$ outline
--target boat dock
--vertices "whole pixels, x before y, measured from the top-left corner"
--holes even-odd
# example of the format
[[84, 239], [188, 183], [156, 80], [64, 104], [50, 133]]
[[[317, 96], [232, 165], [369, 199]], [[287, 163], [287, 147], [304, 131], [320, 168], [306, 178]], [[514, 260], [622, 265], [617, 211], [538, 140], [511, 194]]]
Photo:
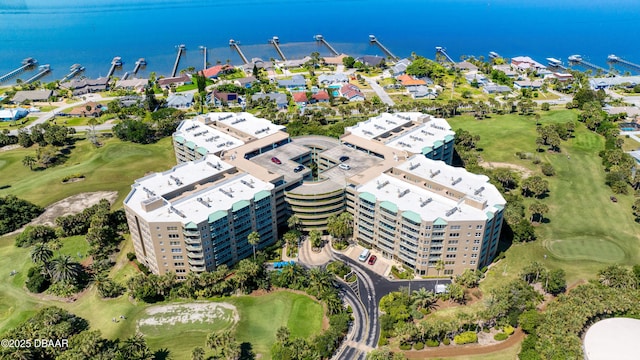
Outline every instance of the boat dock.
[[273, 36], [268, 42], [272, 44], [275, 48], [278, 54], [283, 61], [287, 61], [287, 60], [284, 54], [280, 48], [279, 45], [279, 37], [277, 36]]
[[386, 48], [374, 35], [369, 35], [369, 40], [370, 44], [374, 44], [378, 46], [383, 52], [388, 57], [395, 61], [399, 61], [399, 58], [397, 57]]
[[314, 38], [316, 41], [321, 43], [326, 46], [329, 50], [334, 56], [338, 56], [340, 54], [324, 39], [323, 35], [315, 35]]
[[434, 49], [436, 49], [436, 55], [438, 54], [442, 55], [445, 59], [453, 64], [455, 64], [455, 62], [447, 53], [445, 48], [443, 47], [438, 46]]
[[145, 67], [147, 64], [145, 58], [139, 58], [135, 63], [135, 67], [134, 68], [133, 73], [135, 76], [140, 69], [140, 68]]
[[490, 59], [494, 59], [501, 58], [501, 56], [496, 52], [493, 51], [489, 52], [489, 57]]
[[619, 64], [628, 68], [630, 68], [636, 71], [640, 71], [640, 65], [633, 63], [632, 63], [617, 56], [613, 54], [612, 54], [608, 56], [607, 61], [608, 63], [613, 64]]
[[178, 46], [178, 50], [176, 58], [171, 75], [171, 77], [175, 77], [176, 75], [179, 64], [180, 59], [183, 54], [186, 50], [186, 46], [183, 44], [182, 44]]
[[548, 66], [555, 69], [566, 70], [567, 68], [563, 65], [562, 61], [555, 58], [553, 58], [549, 57], [551, 58], [546, 58]]
[[1, 76], [0, 77], [0, 83], [6, 82], [7, 81], [13, 77], [34, 66], [37, 64], [37, 60], [36, 60], [32, 58], [27, 58], [22, 61], [22, 62], [20, 67], [13, 70], [8, 73]]
[[573, 65], [580, 65], [588, 69], [594, 70], [597, 71], [601, 71], [606, 74], [607, 73], [609, 73], [609, 70], [589, 62], [583, 59], [581, 55], [572, 55], [568, 57], [569, 63]]
[[75, 64], [70, 67], [70, 72], [61, 79], [60, 82], [65, 82], [71, 79], [80, 73], [85, 70], [85, 68], [79, 64]]
[[122, 61], [121, 57], [117, 56], [112, 59], [112, 60], [110, 69], [107, 75], [107, 78], [110, 78], [113, 74], [116, 68], [122, 66]]
[[241, 50], [239, 45], [241, 44], [239, 42], [234, 40], [235, 39], [230, 39], [229, 42], [229, 46], [235, 49], [239, 55], [242, 60], [244, 64], [248, 64], [249, 62]]
[[50, 65], [46, 64], [47, 65], [42, 65], [38, 67], [38, 73], [33, 76], [25, 81], [24, 80], [24, 84], [28, 84], [33, 82], [37, 80], [47, 74], [51, 71]]
[[208, 57], [207, 47], [205, 46], [201, 46], [198, 48], [202, 51], [203, 55], [203, 70], [207, 68], [207, 55]]

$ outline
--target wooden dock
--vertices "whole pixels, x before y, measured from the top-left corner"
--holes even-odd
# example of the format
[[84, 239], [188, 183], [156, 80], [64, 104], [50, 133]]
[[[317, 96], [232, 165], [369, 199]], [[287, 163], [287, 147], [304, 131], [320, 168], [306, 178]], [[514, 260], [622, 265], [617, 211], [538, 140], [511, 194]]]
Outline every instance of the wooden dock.
[[229, 42], [229, 46], [235, 49], [239, 55], [242, 60], [244, 64], [248, 64], [249, 62], [241, 50], [239, 45], [241, 44], [239, 42], [234, 40], [235, 39], [230, 39]]
[[175, 77], [179, 64], [180, 59], [186, 50], [186, 46], [183, 44], [182, 44], [178, 46], [178, 50], [171, 77]]
[[399, 58], [397, 57], [386, 48], [374, 35], [369, 35], [369, 40], [370, 44], [374, 44], [378, 46], [386, 56], [390, 58], [395, 61], [399, 61]]
[[70, 67], [70, 72], [66, 75], [60, 80], [61, 83], [69, 80], [76, 76], [80, 73], [85, 70], [85, 67], [84, 67], [79, 64], [75, 64]]
[[279, 45], [279, 37], [277, 36], [273, 36], [268, 42], [272, 44], [276, 50], [278, 54], [283, 61], [287, 61], [287, 60], [284, 54], [280, 48]]
[[8, 73], [1, 76], [0, 77], [0, 83], [3, 83], [7, 81], [21, 73], [33, 67], [37, 64], [37, 60], [36, 60], [32, 58], [27, 58], [22, 61], [22, 65], [20, 67], [13, 70]]
[[24, 80], [24, 84], [28, 84], [33, 82], [39, 79], [50, 72], [51, 70], [50, 65], [46, 64], [47, 65], [40, 65], [38, 69], [38, 73], [33, 76], [25, 81]]
[[122, 66], [122, 60], [120, 56], [117, 56], [113, 58], [111, 62], [111, 66], [109, 71], [107, 75], [107, 78], [110, 78], [113, 74], [116, 68]]
[[315, 35], [314, 38], [317, 41], [321, 43], [326, 46], [329, 50], [334, 56], [338, 56], [340, 54], [324, 39], [323, 35]]

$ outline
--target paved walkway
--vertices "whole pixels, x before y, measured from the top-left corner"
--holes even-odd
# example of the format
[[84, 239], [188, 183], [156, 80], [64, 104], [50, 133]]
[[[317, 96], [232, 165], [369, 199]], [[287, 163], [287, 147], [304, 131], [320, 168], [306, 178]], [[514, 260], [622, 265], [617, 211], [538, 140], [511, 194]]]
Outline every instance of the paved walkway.
[[390, 106], [396, 105], [395, 104], [395, 103], [391, 98], [385, 91], [376, 81], [379, 77], [370, 78], [366, 77], [363, 77], [371, 87], [376, 93], [379, 98], [386, 104]]

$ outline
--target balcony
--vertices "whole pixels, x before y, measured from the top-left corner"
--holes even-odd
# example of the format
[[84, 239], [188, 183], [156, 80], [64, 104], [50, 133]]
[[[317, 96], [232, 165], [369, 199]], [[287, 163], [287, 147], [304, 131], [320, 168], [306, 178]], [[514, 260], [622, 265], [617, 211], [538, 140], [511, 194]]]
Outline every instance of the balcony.
[[202, 252], [188, 252], [187, 255], [190, 259], [202, 259], [204, 256]]
[[204, 249], [201, 248], [203, 247], [199, 245], [195, 246], [191, 245], [187, 245], [186, 248], [187, 251], [194, 252], [200, 252]]
[[203, 266], [190, 266], [190, 270], [194, 272], [203, 272], [207, 269]]
[[185, 238], [184, 240], [187, 245], [201, 245], [200, 239], [199, 238], [197, 239]]
[[203, 259], [201, 260], [188, 259], [188, 261], [189, 265], [194, 266], [202, 266], [204, 269], [205, 261]]
[[196, 237], [200, 237], [200, 232], [198, 231], [184, 229], [183, 232], [183, 233], [185, 236]]

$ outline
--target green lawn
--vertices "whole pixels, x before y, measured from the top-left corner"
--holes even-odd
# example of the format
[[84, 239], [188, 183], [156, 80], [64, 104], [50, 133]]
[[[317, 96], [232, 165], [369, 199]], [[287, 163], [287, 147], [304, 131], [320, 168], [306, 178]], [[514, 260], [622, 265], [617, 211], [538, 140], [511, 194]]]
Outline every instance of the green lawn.
[[610, 201], [611, 190], [604, 184], [604, 171], [598, 154], [604, 147], [604, 138], [587, 130], [582, 124], [577, 122], [577, 112], [564, 110], [541, 113], [541, 124], [572, 121], [578, 124], [574, 137], [561, 144], [561, 153], [535, 153], [535, 141], [536, 135], [534, 118], [515, 115], [495, 116], [490, 119], [478, 121], [468, 117], [459, 117], [449, 120], [454, 129], [463, 128], [482, 137], [478, 145], [482, 149], [481, 156], [485, 161], [504, 162], [520, 165], [540, 174], [539, 166], [528, 160], [521, 160], [514, 154], [519, 151], [533, 153], [543, 161], [553, 164], [557, 174], [547, 179], [550, 185], [550, 195], [542, 201], [549, 206], [548, 223], [538, 226], [536, 230], [539, 240], [528, 244], [514, 244], [506, 253], [506, 258], [490, 270], [487, 278], [482, 285], [483, 291], [500, 285], [518, 275], [523, 266], [533, 261], [540, 261], [550, 268], [561, 268], [566, 271], [568, 283], [593, 278], [598, 270], [612, 263], [631, 265], [640, 262], [640, 248], [637, 235], [640, 226], [635, 223], [631, 214], [631, 205], [634, 198], [630, 195], [617, 195], [618, 203]]
[[12, 130], [16, 130], [24, 126], [28, 125], [37, 119], [37, 117], [35, 116], [30, 116], [14, 121], [0, 121], [0, 130], [2, 130], [6, 129], [11, 131]]
[[[121, 141], [115, 138], [110, 139], [103, 139], [104, 145], [96, 149], [88, 141], [82, 140], [76, 143], [67, 160], [64, 164], [40, 171], [32, 171], [27, 167], [23, 166], [21, 161], [27, 155], [35, 155], [35, 146], [28, 149], [17, 149], [0, 153], [0, 172], [2, 176], [0, 180], [0, 196], [12, 194], [40, 205], [45, 206], [72, 195], [84, 192], [105, 190], [118, 191], [119, 195], [116, 207], [120, 206], [135, 179], [142, 177], [148, 172], [165, 171], [175, 164], [170, 138], [166, 138], [155, 144], [143, 145]], [[62, 184], [61, 180], [66, 175], [78, 173], [85, 175], [85, 180], [73, 183]]]
[[60, 239], [62, 246], [58, 251], [59, 253], [68, 255], [72, 257], [75, 261], [81, 262], [87, 257], [88, 251], [90, 247], [84, 236], [73, 236], [69, 237]]

